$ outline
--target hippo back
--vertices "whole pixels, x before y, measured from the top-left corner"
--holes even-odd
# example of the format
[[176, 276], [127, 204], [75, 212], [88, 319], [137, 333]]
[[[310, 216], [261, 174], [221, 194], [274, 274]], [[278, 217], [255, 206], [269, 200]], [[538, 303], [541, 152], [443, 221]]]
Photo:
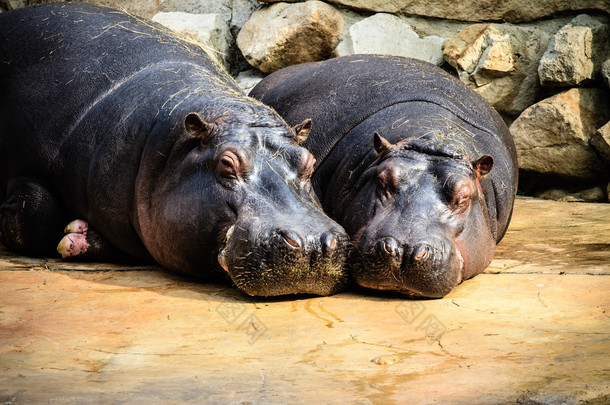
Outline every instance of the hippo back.
[[[223, 86], [238, 90], [223, 70], [207, 58], [201, 46], [187, 43], [161, 26], [124, 13], [88, 4], [76, 4], [57, 3], [29, 7], [0, 14], [0, 110], [10, 114], [12, 110], [19, 110], [19, 114], [46, 127], [37, 127], [37, 133], [55, 134], [59, 137], [65, 134], [65, 122], [74, 121], [130, 79], [152, 69], [168, 69], [167, 81], [171, 81], [171, 71], [175, 72], [176, 80], [180, 80], [177, 70], [182, 66], [197, 66], [208, 71], [220, 81], [224, 76]], [[41, 107], [59, 99], [65, 100], [65, 107], [50, 114]], [[7, 100], [1, 94], [22, 94], [25, 100]], [[11, 87], [31, 82], [31, 88], [18, 91]], [[100, 52], [98, 45], [103, 41], [105, 49], [113, 51]], [[45, 77], [44, 81], [40, 80], [32, 81], [32, 77]], [[125, 41], [126, 33], [131, 33], [130, 40]], [[176, 85], [177, 90], [185, 87]], [[50, 11], [54, 18], [48, 17]]]

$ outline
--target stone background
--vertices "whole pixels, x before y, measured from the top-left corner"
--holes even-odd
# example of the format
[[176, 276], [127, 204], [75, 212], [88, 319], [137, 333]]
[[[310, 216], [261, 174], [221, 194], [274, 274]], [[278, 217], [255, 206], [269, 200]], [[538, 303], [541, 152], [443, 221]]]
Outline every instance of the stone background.
[[[415, 57], [441, 66], [490, 102], [503, 116], [515, 138], [520, 160], [520, 193], [561, 200], [608, 202], [610, 184], [610, 0], [539, 0], [534, 2], [523, 0], [483, 0], [476, 2], [468, 0], [363, 0], [293, 1], [287, 2], [244, 0], [87, 0], [93, 3], [124, 9], [128, 12], [153, 19], [173, 29], [202, 42], [217, 56], [246, 92], [266, 74], [290, 65], [358, 53], [378, 53]], [[0, 11], [31, 5], [43, 0], [0, 0]]]

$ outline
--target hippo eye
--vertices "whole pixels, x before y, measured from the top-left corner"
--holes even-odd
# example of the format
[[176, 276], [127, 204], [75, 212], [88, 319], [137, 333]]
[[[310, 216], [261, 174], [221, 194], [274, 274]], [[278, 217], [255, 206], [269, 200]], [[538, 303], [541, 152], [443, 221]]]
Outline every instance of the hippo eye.
[[303, 155], [299, 164], [299, 173], [298, 175], [300, 179], [305, 181], [310, 179], [313, 173], [316, 160], [312, 154], [306, 151]]
[[463, 183], [458, 185], [454, 193], [454, 196], [451, 203], [452, 208], [454, 212], [460, 213], [464, 212], [468, 207], [470, 203], [472, 193], [472, 189], [469, 184]]
[[377, 189], [377, 195], [383, 202], [391, 197], [392, 193], [395, 193], [398, 188], [398, 182], [396, 172], [392, 166], [387, 166], [380, 172], [378, 176]]
[[238, 155], [234, 151], [227, 150], [222, 153], [219, 157], [217, 163], [217, 171], [219, 175], [225, 178], [234, 179], [240, 178], [245, 168], [245, 167]]
[[461, 194], [459, 195], [458, 195], [455, 202], [454, 201], [454, 206], [456, 210], [463, 211], [468, 205], [470, 200], [470, 196], [462, 194]]

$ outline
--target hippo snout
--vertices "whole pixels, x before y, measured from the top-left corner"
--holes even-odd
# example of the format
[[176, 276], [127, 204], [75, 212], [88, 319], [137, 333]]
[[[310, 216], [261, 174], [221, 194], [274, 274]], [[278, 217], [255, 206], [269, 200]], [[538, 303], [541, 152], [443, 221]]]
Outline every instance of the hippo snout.
[[[303, 238], [297, 233], [291, 230], [278, 230], [275, 237], [280, 245], [285, 244], [291, 248], [308, 250], [308, 244], [303, 242]], [[335, 232], [327, 231], [322, 234], [319, 239], [319, 244], [321, 249], [321, 253], [326, 256], [331, 255], [334, 253], [338, 245], [338, 238]], [[315, 246], [317, 242], [314, 242], [309, 244]]]
[[343, 265], [347, 256], [348, 236], [340, 229], [321, 232], [305, 229], [292, 229], [285, 227], [263, 231], [245, 227], [236, 227], [227, 239], [227, 243], [218, 256], [219, 262], [239, 288], [250, 295], [270, 296], [300, 293], [327, 295], [337, 292], [343, 287], [347, 278]]
[[[412, 246], [399, 244], [395, 238], [391, 237], [386, 237], [379, 240], [375, 245], [377, 254], [381, 259], [392, 263], [401, 268], [412, 265], [419, 266], [425, 265], [431, 259], [433, 247], [427, 242], [418, 243]], [[406, 264], [402, 262], [406, 260]]]
[[451, 291], [462, 279], [461, 274], [463, 266], [460, 256], [453, 245], [446, 241], [436, 241], [432, 242], [424, 240], [408, 243], [399, 241], [393, 237], [388, 236], [381, 238], [370, 244], [370, 248], [356, 249], [350, 260], [353, 274], [356, 281], [363, 286], [370, 288], [399, 291], [412, 295], [430, 297], [442, 297]]
[[300, 237], [296, 232], [289, 230], [278, 230], [275, 237], [280, 244], [284, 243], [291, 248], [298, 249], [303, 249], [303, 243]]
[[336, 249], [338, 244], [337, 239], [338, 241], [337, 235], [333, 232], [330, 231], [323, 233], [320, 239], [323, 254], [327, 256], [334, 253]]

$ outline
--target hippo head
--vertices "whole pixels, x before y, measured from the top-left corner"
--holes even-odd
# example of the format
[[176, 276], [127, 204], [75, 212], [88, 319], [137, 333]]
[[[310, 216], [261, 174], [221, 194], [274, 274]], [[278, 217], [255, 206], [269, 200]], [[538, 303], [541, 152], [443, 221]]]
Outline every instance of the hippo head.
[[158, 262], [170, 269], [197, 276], [205, 275], [212, 267], [223, 268], [238, 287], [247, 294], [266, 296], [300, 293], [327, 295], [339, 291], [346, 278], [343, 268], [348, 238], [342, 227], [324, 214], [312, 190], [310, 179], [315, 160], [309, 152], [299, 145], [309, 132], [311, 120], [290, 129], [279, 117], [269, 117], [264, 113], [239, 116], [208, 116], [204, 118], [202, 113], [187, 113], [167, 141], [157, 141], [146, 147], [136, 188], [140, 233], [147, 248]]
[[464, 155], [443, 152], [428, 143], [410, 138], [393, 145], [376, 133], [369, 162], [358, 177], [339, 219], [353, 239], [354, 247], [350, 261], [354, 278], [360, 285], [371, 288], [400, 291], [414, 296], [443, 297], [462, 281], [482, 271], [492, 259], [495, 244], [490, 229], [487, 208], [479, 180], [493, 168], [493, 158], [487, 154], [472, 160]]

